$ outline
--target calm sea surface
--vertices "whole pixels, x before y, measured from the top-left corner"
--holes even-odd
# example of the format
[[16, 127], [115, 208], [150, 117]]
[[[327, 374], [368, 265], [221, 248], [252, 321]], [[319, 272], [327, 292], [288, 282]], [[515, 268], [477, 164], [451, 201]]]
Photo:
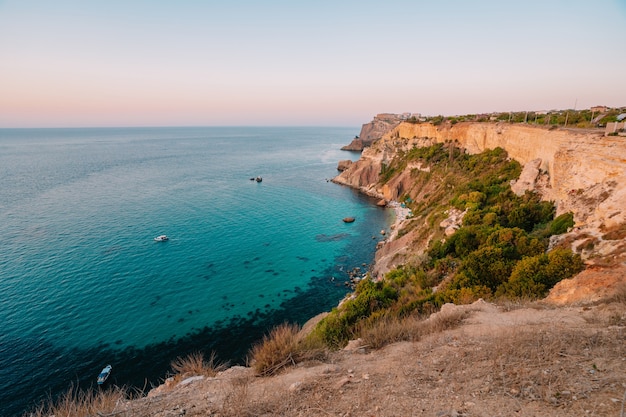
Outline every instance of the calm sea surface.
[[[10, 129], [0, 130], [0, 416], [17, 415], [41, 400], [67, 390], [71, 386], [92, 387], [101, 368], [110, 363], [114, 367], [109, 383], [149, 388], [167, 376], [170, 360], [194, 351], [216, 352], [219, 359], [241, 364], [251, 344], [275, 325], [286, 321], [301, 323], [320, 312], [331, 309], [346, 293], [347, 270], [371, 263], [380, 230], [390, 224], [392, 213], [376, 207], [373, 202], [349, 189], [330, 183], [340, 159], [357, 159], [359, 155], [338, 150], [354, 136], [356, 128], [261, 128]], [[153, 238], [164, 233], [171, 238], [166, 242], [155, 242]], [[356, 216], [356, 223], [342, 223], [345, 216]], [[259, 183], [249, 179], [258, 175], [264, 179]]]

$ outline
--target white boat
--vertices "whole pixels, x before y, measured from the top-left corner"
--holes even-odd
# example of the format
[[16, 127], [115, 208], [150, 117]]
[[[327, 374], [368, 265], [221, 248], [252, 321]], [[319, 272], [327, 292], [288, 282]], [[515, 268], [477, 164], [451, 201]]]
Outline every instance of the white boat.
[[161, 235], [154, 238], [154, 240], [158, 242], [161, 242], [169, 240], [169, 238], [165, 235]]
[[106, 380], [109, 376], [111, 372], [112, 368], [112, 366], [110, 365], [108, 365], [104, 368], [103, 368], [101, 372], [98, 376], [97, 381], [98, 385], [102, 385]]

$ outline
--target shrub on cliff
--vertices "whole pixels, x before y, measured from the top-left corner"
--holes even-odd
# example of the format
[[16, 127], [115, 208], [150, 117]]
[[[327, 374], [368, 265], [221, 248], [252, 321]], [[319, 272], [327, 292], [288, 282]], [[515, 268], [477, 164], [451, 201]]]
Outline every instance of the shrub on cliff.
[[128, 394], [123, 388], [118, 387], [114, 387], [103, 390], [82, 390], [71, 386], [66, 393], [62, 395], [54, 401], [50, 400], [36, 409], [24, 415], [31, 417], [58, 416], [93, 416], [97, 415], [104, 416], [113, 416], [121, 413], [115, 413], [116, 407], [123, 401], [133, 399], [133, 395]]
[[565, 233], [569, 230], [568, 229], [574, 226], [573, 213], [569, 212], [560, 215], [553, 220], [550, 224], [548, 230], [548, 235], [557, 235]]
[[518, 262], [512, 272], [509, 280], [501, 285], [496, 292], [496, 296], [505, 296], [511, 298], [537, 298], [544, 297], [551, 288], [557, 283], [563, 279], [568, 278], [579, 272], [583, 269], [583, 264], [579, 254], [573, 254], [571, 250], [558, 248], [548, 253], [525, 258]]
[[[499, 148], [470, 156], [449, 143], [414, 149], [400, 154], [386, 166], [382, 184], [407, 168], [409, 161], [419, 161], [422, 167], [428, 166], [428, 170], [416, 169], [411, 171], [412, 184], [402, 183], [405, 190], [404, 201], [414, 212], [413, 226], [427, 229], [418, 233], [421, 239], [431, 239], [427, 255], [414, 265], [406, 265], [389, 272], [381, 282], [362, 281], [357, 287], [354, 295], [318, 324], [315, 334], [328, 345], [335, 348], [343, 346], [348, 340], [371, 332], [380, 333], [379, 327], [391, 319], [431, 313], [446, 302], [469, 303], [481, 298], [490, 298], [497, 294], [515, 297], [541, 297], [557, 282], [582, 270], [582, 261], [570, 252], [558, 251], [546, 254], [550, 235], [564, 232], [573, 224], [571, 214], [554, 218], [555, 209], [552, 203], [543, 201], [534, 193], [528, 192], [521, 196], [514, 194], [510, 187], [510, 180], [518, 178], [522, 165], [508, 159], [507, 153]], [[451, 206], [465, 212], [461, 226], [452, 236], [445, 236], [438, 224], [447, 217], [444, 213]], [[404, 329], [399, 329], [397, 335], [389, 338], [403, 337]]]
[[294, 324], [285, 323], [274, 328], [269, 334], [265, 335], [261, 341], [252, 347], [250, 354], [253, 368], [258, 375], [267, 376], [275, 374], [287, 367], [291, 366], [308, 359], [320, 358], [324, 356], [324, 348], [314, 337], [306, 337], [300, 331], [300, 327]]
[[364, 279], [356, 286], [354, 297], [345, 301], [338, 307], [332, 310], [330, 314], [319, 323], [315, 330], [316, 335], [329, 346], [335, 348], [341, 347], [349, 340], [358, 334], [358, 322], [366, 319], [378, 311], [388, 308], [398, 297], [398, 291], [394, 285], [387, 281], [381, 281], [375, 282], [369, 279]]
[[202, 352], [194, 352], [184, 357], [179, 357], [173, 360], [170, 365], [175, 375], [180, 379], [190, 376], [199, 376], [201, 375], [211, 377], [215, 376], [219, 372], [227, 368], [226, 364], [220, 363], [217, 360], [215, 352], [212, 352], [208, 360], [206, 360]]

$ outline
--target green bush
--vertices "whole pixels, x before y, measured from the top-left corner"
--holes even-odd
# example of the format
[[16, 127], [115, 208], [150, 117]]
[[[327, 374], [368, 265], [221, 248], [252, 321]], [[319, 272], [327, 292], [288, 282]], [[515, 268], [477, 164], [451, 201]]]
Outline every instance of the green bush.
[[493, 291], [501, 284], [507, 281], [513, 268], [513, 261], [507, 258], [505, 251], [502, 248], [493, 246], [486, 246], [469, 254], [463, 261], [460, 271], [464, 273], [468, 280], [468, 286], [484, 286]]
[[497, 290], [496, 295], [517, 298], [517, 297], [538, 298], [545, 296], [550, 289], [557, 283], [563, 279], [568, 278], [579, 272], [583, 269], [583, 264], [579, 255], [575, 254], [570, 250], [562, 249], [555, 249], [547, 254], [543, 254], [525, 258], [518, 262], [511, 274], [509, 281], [505, 283]]
[[[428, 314], [446, 302], [467, 303], [496, 294], [514, 297], [540, 297], [559, 281], [572, 275], [582, 269], [582, 260], [570, 252], [558, 250], [546, 254], [549, 236], [562, 233], [574, 224], [571, 213], [554, 218], [555, 207], [551, 202], [542, 201], [538, 195], [529, 192], [519, 197], [510, 190], [510, 179], [518, 178], [522, 166], [515, 161], [510, 161], [505, 151], [500, 148], [469, 156], [449, 143], [414, 149], [401, 154], [382, 168], [383, 183], [404, 169], [410, 160], [418, 160], [429, 167], [429, 171], [414, 170], [410, 173], [413, 184], [407, 184], [401, 192], [405, 202], [416, 215], [410, 227], [423, 227], [422, 238], [433, 236], [426, 252], [428, 256], [418, 263], [401, 266], [390, 272], [379, 282], [364, 280], [357, 285], [353, 297], [331, 312], [315, 329], [314, 336], [331, 347], [341, 347], [350, 339], [358, 337], [382, 317], [401, 317], [412, 314]], [[451, 236], [444, 237], [438, 224], [446, 217], [444, 213], [451, 205], [461, 210], [466, 210], [462, 226]]]
[[449, 254], [459, 258], [463, 258], [480, 246], [481, 242], [478, 233], [474, 228], [468, 227], [463, 227], [455, 232], [447, 241], [444, 245], [444, 250], [443, 255], [445, 256]]
[[519, 227], [529, 232], [539, 225], [546, 224], [552, 220], [554, 213], [554, 207], [552, 203], [538, 201], [538, 197], [533, 196], [510, 211], [507, 217], [508, 225], [511, 227]]
[[347, 322], [345, 316], [340, 313], [338, 308], [334, 308], [324, 319], [319, 322], [314, 331], [315, 336], [324, 342], [326, 346], [335, 349], [345, 346], [346, 342], [351, 339], [353, 335], [351, 327]]
[[328, 316], [321, 320], [316, 329], [317, 334], [328, 346], [336, 348], [344, 345], [354, 335], [357, 330], [356, 326], [359, 321], [367, 318], [374, 313], [390, 306], [398, 297], [398, 290], [386, 281], [381, 281], [375, 282], [369, 279], [361, 280], [355, 289], [354, 298], [349, 299], [340, 306], [332, 311]]
[[[469, 304], [481, 298], [489, 298], [492, 294], [490, 289], [483, 285], [473, 285], [469, 286], [457, 285], [445, 288], [443, 291], [436, 293], [436, 305], [440, 306], [445, 303], [464, 304]], [[463, 277], [461, 274], [459, 281], [455, 282], [458, 284], [463, 281]]]
[[557, 217], [550, 223], [549, 228], [549, 235], [557, 235], [565, 233], [569, 230], [568, 229], [574, 226], [573, 213], [571, 212], [562, 214]]

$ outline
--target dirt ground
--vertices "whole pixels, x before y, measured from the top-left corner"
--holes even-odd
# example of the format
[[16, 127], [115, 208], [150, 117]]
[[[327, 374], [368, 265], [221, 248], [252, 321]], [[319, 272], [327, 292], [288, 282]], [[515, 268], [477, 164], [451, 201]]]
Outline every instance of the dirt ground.
[[255, 377], [250, 368], [233, 367], [212, 378], [189, 378], [173, 386], [163, 385], [140, 399], [119, 404], [114, 415], [159, 416], [415, 416], [451, 417], [474, 416], [626, 416], [626, 298], [623, 294], [608, 301], [585, 305], [560, 307], [545, 303], [495, 305], [481, 301], [465, 306], [446, 305], [437, 315], [466, 312], [465, 319], [453, 329], [431, 334], [416, 342], [395, 343], [375, 352], [351, 342], [350, 349], [331, 354], [326, 361], [300, 364], [274, 377]]

